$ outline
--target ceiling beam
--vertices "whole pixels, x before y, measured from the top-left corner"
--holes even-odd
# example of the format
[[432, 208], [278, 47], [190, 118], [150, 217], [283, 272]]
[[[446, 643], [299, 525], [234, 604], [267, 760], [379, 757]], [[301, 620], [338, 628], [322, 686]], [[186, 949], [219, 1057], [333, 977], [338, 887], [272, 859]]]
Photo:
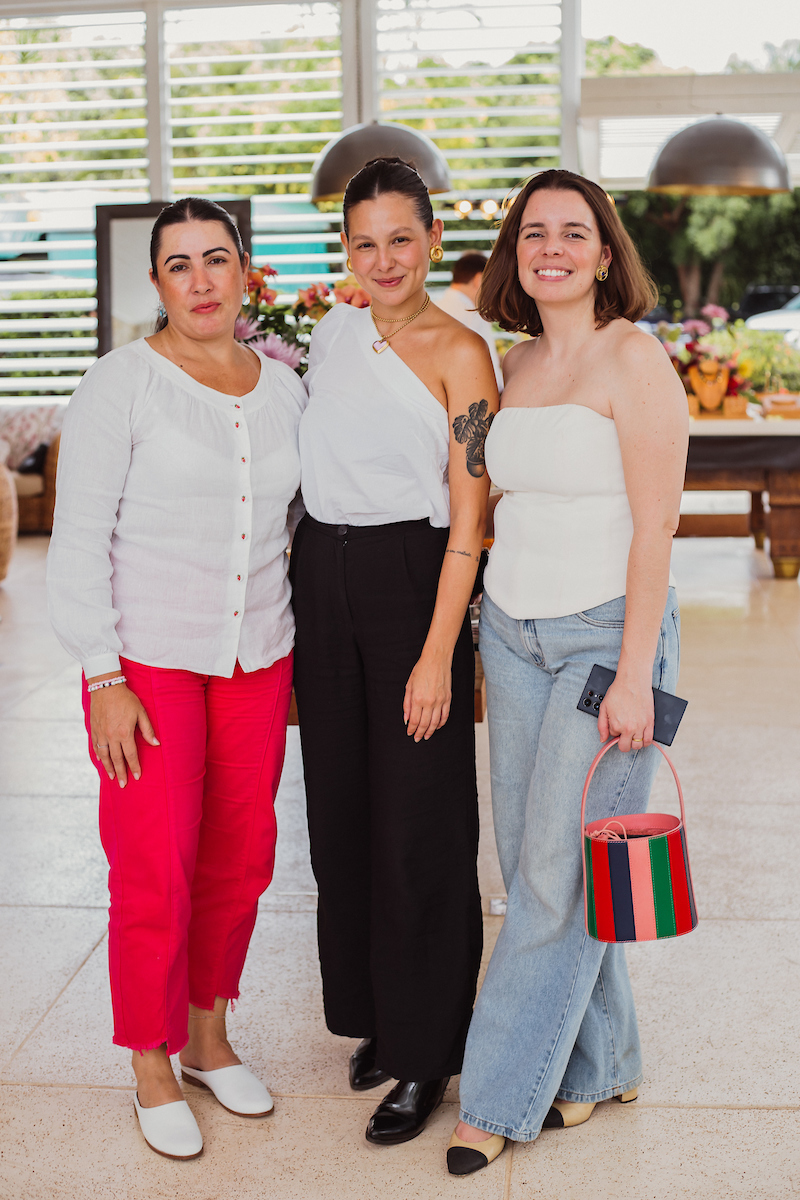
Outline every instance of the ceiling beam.
[[584, 78], [582, 82], [580, 116], [587, 118], [681, 116], [744, 113], [800, 113], [800, 72], [794, 73], [746, 73], [711, 75], [678, 74], [666, 76], [607, 76]]

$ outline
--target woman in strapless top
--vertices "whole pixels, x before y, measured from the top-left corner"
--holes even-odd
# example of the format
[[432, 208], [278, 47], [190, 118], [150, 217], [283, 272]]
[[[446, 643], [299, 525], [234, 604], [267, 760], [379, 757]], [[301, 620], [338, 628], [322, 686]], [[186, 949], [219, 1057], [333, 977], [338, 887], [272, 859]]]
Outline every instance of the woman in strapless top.
[[[598, 766], [587, 820], [645, 810], [659, 758], [653, 742], [653, 687], [676, 691], [680, 616], [670, 573], [671, 541], [677, 527], [688, 440], [688, 411], [682, 386], [658, 341], [634, 326], [657, 296], [609, 196], [595, 184], [566, 170], [551, 170], [529, 180], [506, 215], [477, 301], [482, 317], [533, 337], [511, 348], [504, 363], [505, 391], [485, 447], [487, 469], [502, 495], [495, 513], [495, 539], [486, 573], [479, 642], [487, 684], [493, 811], [499, 856], [508, 894], [507, 914], [472, 1019], [461, 1080], [461, 1118], [448, 1149], [449, 1172], [462, 1175], [484, 1168], [503, 1150], [505, 1139], [532, 1142], [543, 1128], [562, 1128], [586, 1121], [599, 1100], [634, 1100], [643, 1075], [636, 1019], [623, 946], [589, 939], [584, 928], [580, 834], [581, 791], [590, 764], [604, 740], [619, 735], [619, 745]], [[594, 721], [576, 707], [593, 664], [617, 671]]]

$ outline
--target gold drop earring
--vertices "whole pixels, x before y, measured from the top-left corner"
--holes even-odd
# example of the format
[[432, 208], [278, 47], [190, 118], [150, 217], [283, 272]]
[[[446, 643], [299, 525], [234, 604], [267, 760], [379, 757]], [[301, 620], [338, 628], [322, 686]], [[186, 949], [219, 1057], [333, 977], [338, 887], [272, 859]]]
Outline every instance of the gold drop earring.
[[603, 282], [607, 279], [609, 272], [608, 266], [601, 264], [597, 269], [595, 274], [598, 281]]
[[352, 262], [350, 257], [348, 256], [346, 260], [346, 265], [347, 269], [351, 274], [353, 271], [353, 267]]
[[441, 263], [444, 257], [444, 252], [441, 245], [436, 245], [431, 248], [429, 253], [430, 261], [435, 264]]

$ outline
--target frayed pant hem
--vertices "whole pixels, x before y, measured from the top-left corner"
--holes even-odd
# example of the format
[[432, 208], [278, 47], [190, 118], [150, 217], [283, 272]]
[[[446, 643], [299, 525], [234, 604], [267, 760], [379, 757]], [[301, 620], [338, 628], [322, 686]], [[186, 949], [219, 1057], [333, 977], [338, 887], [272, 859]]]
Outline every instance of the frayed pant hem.
[[130, 1044], [126, 1041], [114, 1035], [112, 1040], [113, 1044], [129, 1050], [134, 1053], [144, 1054], [144, 1053], [161, 1047], [166, 1045], [168, 1056], [174, 1055], [184, 1048], [187, 1043], [187, 1039], [185, 1039], [179, 1044], [170, 1043], [169, 1039], [165, 1035], [153, 1042], [144, 1044]]
[[581, 1093], [573, 1091], [559, 1090], [556, 1098], [567, 1102], [590, 1103], [596, 1103], [619, 1096], [641, 1085], [643, 1081], [643, 1074], [639, 1073], [636, 1077], [629, 1081], [592, 1093]]
[[538, 1136], [538, 1132], [522, 1131], [488, 1121], [461, 1110], [458, 1118], [467, 1125], [491, 1134], [500, 1135], [512, 1141], [524, 1143], [534, 1141]]
[[218, 998], [226, 1000], [231, 1005], [231, 1012], [235, 1012], [235, 1004], [240, 998], [240, 993], [238, 988], [233, 995], [226, 995], [221, 991], [217, 991], [212, 999], [210, 1004], [206, 1002], [201, 1003], [194, 999], [190, 999], [190, 1004], [194, 1007], [210, 1012], [214, 1010], [216, 999]]

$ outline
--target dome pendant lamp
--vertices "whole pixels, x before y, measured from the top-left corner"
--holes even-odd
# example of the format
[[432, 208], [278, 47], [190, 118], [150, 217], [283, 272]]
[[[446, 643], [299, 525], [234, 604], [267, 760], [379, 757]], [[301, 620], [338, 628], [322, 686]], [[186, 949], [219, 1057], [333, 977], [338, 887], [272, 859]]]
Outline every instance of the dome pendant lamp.
[[419, 131], [401, 124], [371, 122], [350, 127], [326, 145], [312, 167], [311, 199], [313, 203], [341, 200], [346, 186], [351, 177], [368, 162], [379, 157], [398, 157], [416, 167], [430, 194], [450, 191], [450, 178], [446, 159], [435, 143]]
[[666, 141], [657, 153], [646, 190], [679, 195], [759, 195], [789, 191], [791, 186], [787, 163], [779, 147], [762, 131], [742, 121], [718, 117], [699, 122], [680, 131]]

